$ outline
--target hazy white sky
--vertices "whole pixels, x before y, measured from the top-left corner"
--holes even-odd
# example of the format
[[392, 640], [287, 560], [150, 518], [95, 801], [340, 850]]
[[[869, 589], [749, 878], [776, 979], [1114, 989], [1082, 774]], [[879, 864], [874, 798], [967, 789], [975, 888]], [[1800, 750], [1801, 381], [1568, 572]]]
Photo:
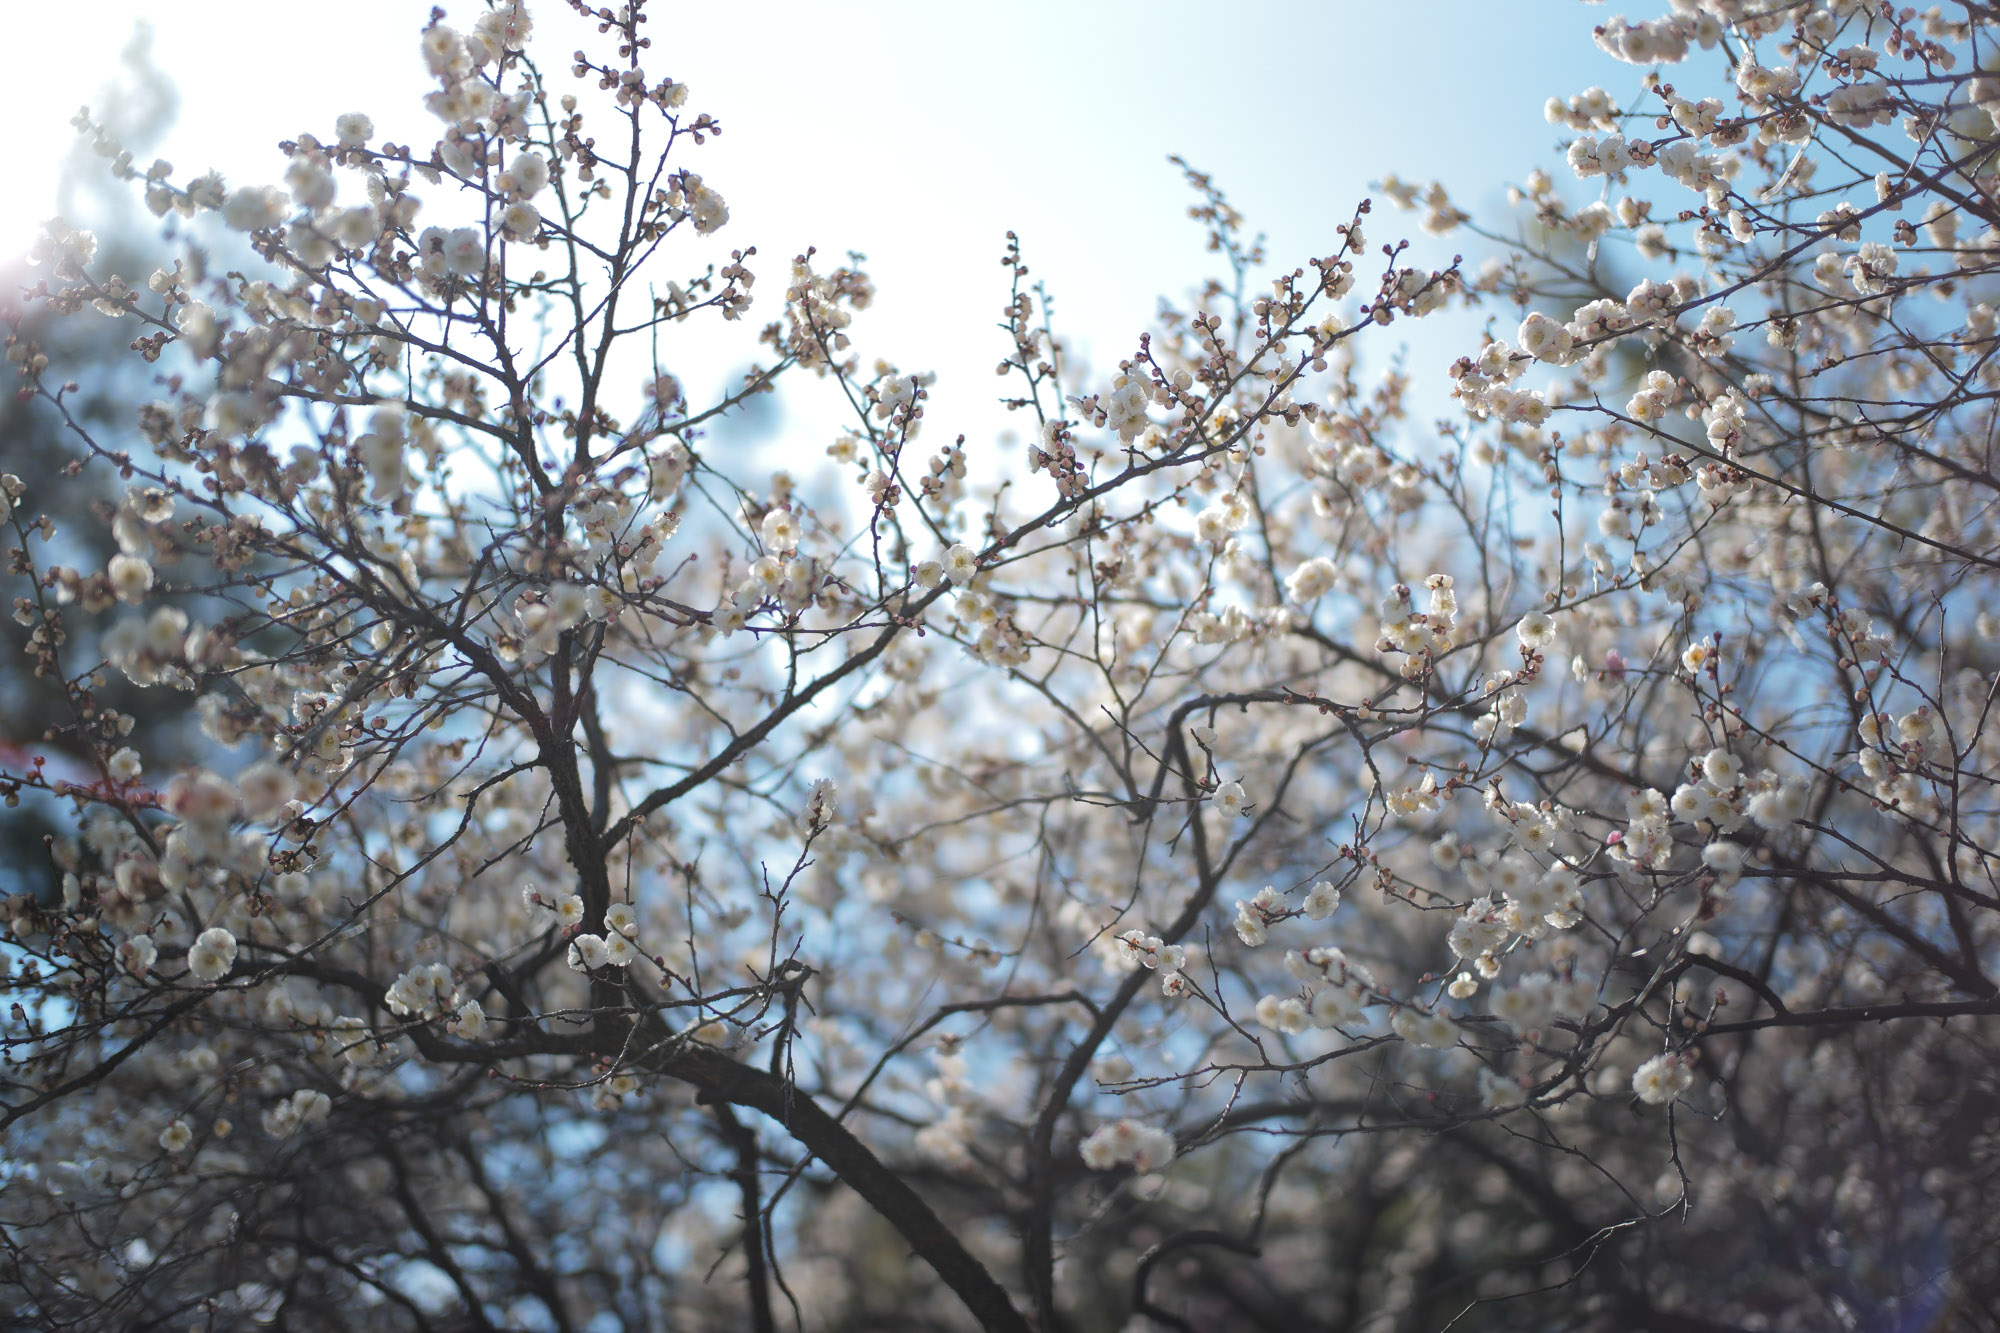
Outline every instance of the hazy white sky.
[[[1171, 152], [1214, 174], [1287, 268], [1335, 247], [1333, 228], [1384, 172], [1444, 181], [1472, 212], [1498, 213], [1502, 184], [1554, 159], [1558, 134], [1540, 114], [1545, 97], [1601, 82], [1626, 101], [1633, 72], [1596, 55], [1589, 30], [1604, 12], [1565, 0], [1117, 4], [1031, 0], [1000, 6], [788, 2], [653, 5], [647, 69], [691, 84], [691, 106], [717, 116], [726, 132], [689, 161], [728, 198], [733, 217], [717, 249], [756, 244], [759, 272], [780, 283], [784, 261], [810, 243], [829, 255], [865, 251], [881, 300], [855, 331], [864, 350], [943, 375], [931, 414], [935, 428], [992, 397], [991, 367], [1005, 348], [993, 326], [1006, 288], [997, 260], [1007, 228], [1020, 232], [1031, 264], [1058, 296], [1058, 331], [1093, 352], [1100, 369], [1131, 349], [1161, 293], [1185, 294], [1209, 268]], [[328, 137], [336, 113], [364, 109], [396, 140], [429, 142], [437, 128], [418, 103], [425, 83], [415, 41], [430, 7], [424, 0], [347, 0], [335, 6], [244, 0], [95, 0], [87, 8], [0, 0], [12, 49], [48, 54], [12, 69], [0, 99], [22, 145], [0, 224], [0, 252], [19, 252], [52, 207], [71, 114], [119, 76], [118, 56], [143, 12], [154, 25], [156, 58], [179, 92], [178, 116], [140, 156], [166, 155], [182, 178], [213, 166], [235, 183], [280, 178], [279, 140], [309, 129]], [[556, 86], [579, 36], [561, 0], [542, 0], [535, 47]], [[1383, 209], [1370, 239], [1417, 233], [1413, 219]], [[462, 0], [446, 8], [467, 24], [479, 8]], [[1447, 259], [1454, 244], [1430, 242], [1428, 259]]]

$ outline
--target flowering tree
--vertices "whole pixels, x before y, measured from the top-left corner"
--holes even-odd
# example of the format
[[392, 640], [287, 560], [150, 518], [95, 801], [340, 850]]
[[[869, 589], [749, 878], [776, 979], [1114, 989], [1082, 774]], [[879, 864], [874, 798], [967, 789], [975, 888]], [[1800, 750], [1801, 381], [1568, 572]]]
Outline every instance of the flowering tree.
[[[41, 281], [5, 311], [20, 390], [69, 431], [59, 473], [1, 477], [14, 611], [48, 726], [0, 771], [7, 803], [59, 821], [44, 892], [8, 902], [0, 1265], [12, 1314], [41, 1326], [1107, 1328], [1967, 1328], [1995, 1305], [1996, 927], [1996, 280], [2000, 235], [1992, 10], [1918, 15], [1869, 0], [1676, 0], [1668, 16], [1597, 29], [1636, 86], [1552, 100], [1575, 185], [1531, 173], [1513, 226], [1478, 226], [1442, 192], [1386, 178], [1378, 194], [1483, 251], [1484, 265], [1414, 267], [1361, 204], [1308, 265], [1273, 271], [1216, 185], [1187, 171], [1223, 274], [1134, 345], [1108, 381], [1079, 381], [1010, 237], [1000, 377], [1033, 438], [1026, 455], [925, 435], [928, 375], [858, 351], [867, 275], [798, 255], [739, 391], [692, 403], [672, 370], [682, 349], [754, 317], [755, 250], [697, 263], [730, 210], [695, 166], [716, 124], [649, 64], [646, 8], [576, 12], [598, 34], [564, 78], [535, 65], [519, 3], [422, 31], [435, 144], [383, 143], [362, 114], [289, 144], [284, 188], [188, 179], [105, 148], [158, 216], [238, 236], [241, 266], [217, 273], [200, 246], [140, 287], [104, 275], [88, 234], [50, 225]], [[87, 420], [35, 320], [94, 309], [119, 321], [163, 395], [114, 429]], [[763, 458], [708, 434], [723, 415], [799, 376], [827, 382], [849, 414]], [[1422, 383], [1358, 360], [1422, 316], [1459, 320], [1450, 421], [1419, 429]], [[79, 567], [54, 497], [81, 487], [118, 554]], [[191, 704], [205, 741], [180, 760], [127, 743]]]

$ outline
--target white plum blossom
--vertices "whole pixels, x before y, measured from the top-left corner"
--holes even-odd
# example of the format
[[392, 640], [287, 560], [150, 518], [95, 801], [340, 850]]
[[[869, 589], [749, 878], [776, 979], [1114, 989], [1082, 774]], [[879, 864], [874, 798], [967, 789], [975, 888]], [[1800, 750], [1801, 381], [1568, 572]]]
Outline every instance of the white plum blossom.
[[1108, 427], [1117, 433], [1122, 443], [1131, 444], [1148, 425], [1146, 410], [1151, 398], [1151, 388], [1140, 375], [1128, 372], [1114, 377], [1110, 391], [1101, 400]]
[[805, 817], [805, 823], [809, 831], [816, 833], [824, 830], [831, 825], [836, 815], [838, 803], [838, 792], [836, 784], [830, 779], [820, 778], [813, 783], [809, 795]]
[[338, 116], [335, 123], [338, 140], [342, 147], [356, 147], [366, 144], [375, 132], [372, 119], [363, 113], [353, 112]]
[[1324, 920], [1337, 909], [1341, 901], [1341, 891], [1329, 881], [1322, 880], [1315, 883], [1308, 892], [1301, 906], [1308, 919], [1315, 921]]
[[1169, 973], [1178, 972], [1186, 963], [1187, 949], [1179, 944], [1168, 945], [1159, 937], [1146, 935], [1142, 930], [1132, 929], [1114, 937], [1113, 944], [1118, 958], [1129, 968], [1159, 969]]
[[1647, 1060], [1636, 1069], [1631, 1080], [1632, 1090], [1642, 1102], [1651, 1105], [1663, 1105], [1673, 1101], [1692, 1084], [1692, 1069], [1677, 1054], [1663, 1053]]
[[121, 553], [111, 557], [106, 574], [119, 601], [135, 604], [142, 602], [155, 583], [155, 571], [149, 563], [138, 557]]
[[325, 1122], [330, 1114], [332, 1102], [328, 1094], [318, 1089], [305, 1088], [298, 1090], [265, 1111], [261, 1122], [266, 1133], [274, 1138], [289, 1138], [304, 1130]]
[[959, 542], [948, 549], [942, 562], [942, 573], [954, 586], [962, 588], [970, 585], [979, 570], [976, 555], [969, 546]]
[[602, 937], [602, 955], [603, 965], [615, 968], [627, 968], [639, 959], [639, 953], [631, 940], [624, 934], [614, 932]]
[[1431, 1048], [1455, 1047], [1459, 1038], [1457, 1025], [1446, 1015], [1427, 1011], [1413, 1005], [1396, 1009], [1390, 1024], [1396, 1035], [1415, 1045]]
[[488, 1031], [488, 1021], [483, 1007], [477, 999], [465, 999], [454, 1011], [446, 1028], [451, 1034], [464, 1040], [473, 1041], [481, 1039]]
[[774, 551], [789, 552], [797, 548], [800, 541], [800, 528], [796, 516], [787, 510], [774, 508], [765, 515], [760, 525], [760, 534], [766, 547]]
[[1305, 1002], [1296, 996], [1282, 997], [1266, 995], [1258, 1001], [1255, 1009], [1257, 1022], [1262, 1026], [1287, 1035], [1297, 1035], [1308, 1030], [1311, 1020]]
[[188, 967], [197, 980], [211, 983], [221, 980], [235, 964], [238, 953], [237, 938], [228, 930], [218, 926], [206, 929], [196, 938], [188, 953]]
[[511, 176], [514, 191], [521, 199], [532, 199], [549, 183], [550, 175], [547, 159], [540, 153], [530, 151], [515, 155], [507, 170]]
[[1173, 1136], [1164, 1130], [1128, 1119], [1122, 1119], [1101, 1125], [1082, 1141], [1078, 1148], [1086, 1166], [1095, 1171], [1108, 1171], [1127, 1164], [1141, 1174], [1160, 1171], [1174, 1159], [1176, 1148]]
[[1309, 605], [1336, 587], [1337, 569], [1331, 560], [1325, 557], [1316, 557], [1301, 563], [1286, 580], [1286, 592], [1289, 600], [1301, 606]]
[[1220, 784], [1214, 791], [1212, 800], [1216, 810], [1224, 819], [1234, 819], [1245, 813], [1248, 805], [1248, 796], [1242, 782], [1229, 781]]
[[1527, 316], [1520, 326], [1517, 337], [1522, 350], [1537, 360], [1558, 365], [1568, 364], [1573, 350], [1574, 340], [1567, 326], [1543, 313], [1535, 312]]
[[629, 939], [636, 939], [638, 932], [638, 915], [630, 904], [622, 902], [614, 902], [607, 907], [605, 914], [605, 923], [608, 930]]
[[224, 220], [232, 228], [242, 231], [268, 230], [280, 224], [286, 213], [285, 196], [275, 188], [259, 186], [245, 186], [231, 192], [222, 207]]
[[120, 945], [120, 961], [127, 972], [135, 978], [144, 978], [157, 960], [159, 950], [150, 935], [140, 934], [131, 937]]

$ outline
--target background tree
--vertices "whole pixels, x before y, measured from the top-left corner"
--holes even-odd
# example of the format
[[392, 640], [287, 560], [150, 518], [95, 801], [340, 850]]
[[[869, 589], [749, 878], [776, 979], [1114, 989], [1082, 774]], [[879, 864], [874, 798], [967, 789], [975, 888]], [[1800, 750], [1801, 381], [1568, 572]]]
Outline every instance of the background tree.
[[[27, 335], [69, 374], [83, 373], [72, 409], [99, 428], [121, 427], [132, 405], [146, 397], [151, 370], [122, 354], [131, 334], [112, 319], [63, 319], [48, 310], [23, 310]], [[142, 284], [166, 250], [153, 221], [123, 182], [110, 178], [88, 140], [79, 138], [63, 163], [60, 204], [65, 216], [87, 220], [100, 244], [94, 270], [105, 279]], [[31, 680], [32, 665], [24, 655], [9, 652], [0, 665], [0, 735], [10, 767], [30, 763], [37, 752], [63, 777], [74, 780], [90, 771], [91, 745], [78, 739], [75, 718], [50, 728], [49, 696]], [[123, 52], [117, 79], [104, 90], [99, 113], [120, 142], [145, 150], [173, 123], [176, 97], [151, 56], [151, 31], [141, 26]], [[0, 895], [28, 894], [52, 906], [60, 897], [60, 878], [45, 852], [45, 839], [66, 826], [53, 801], [29, 796], [0, 821]], [[124, 489], [103, 475], [62, 488], [41, 504], [63, 532], [64, 561], [81, 567], [101, 568], [118, 549], [104, 521]], [[54, 474], [72, 459], [60, 419], [29, 392], [0, 399], [0, 439], [5, 441], [7, 470], [29, 476]], [[128, 742], [167, 763], [198, 757], [201, 739], [186, 719], [169, 710], [139, 708], [135, 689], [116, 679], [108, 683], [107, 706], [133, 721]], [[33, 273], [20, 258], [0, 266], [0, 286], [12, 293], [30, 285]], [[72, 627], [88, 639], [92, 624]]]
[[[283, 190], [113, 162], [158, 213], [241, 234], [257, 260], [221, 273], [195, 248], [141, 285], [102, 273], [91, 236], [53, 224], [39, 254], [49, 274], [6, 315], [23, 390], [66, 425], [75, 473], [6, 477], [17, 619], [50, 708], [96, 725], [86, 780], [11, 764], [8, 795], [61, 803], [60, 900], [9, 902], [4, 1268], [17, 1317], [50, 1326], [1043, 1328], [1983, 1328], [2000, 1288], [1986, 1198], [1995, 1110], [1993, 467], [1996, 225], [1991, 12], [1708, 0], [1597, 34], [1644, 75], [1629, 109], [1598, 88], [1550, 103], [1588, 203], [1532, 172], [1515, 231], [1478, 227], [1440, 190], [1384, 179], [1380, 196], [1486, 248], [1480, 265], [1412, 268], [1364, 201], [1309, 264], [1273, 271], [1214, 181], [1187, 169], [1221, 272], [1188, 309], [1168, 305], [1107, 382], [1079, 383], [1013, 238], [1002, 256], [1005, 402], [1034, 423], [1026, 458], [925, 435], [928, 375], [858, 351], [867, 275], [798, 255], [739, 393], [691, 404], [671, 370], [678, 350], [758, 318], [755, 249], [698, 261], [730, 210], [694, 167], [715, 124], [649, 62], [646, 9], [576, 11], [596, 32], [564, 78], [536, 65], [519, 4], [423, 30], [435, 145], [381, 143], [362, 114], [291, 143]], [[115, 426], [85, 418], [35, 314], [114, 310], [163, 395]], [[1424, 429], [1410, 373], [1364, 374], [1357, 344], [1466, 311], [1452, 420]], [[786, 416], [783, 472], [708, 433], [724, 413], [801, 376], [825, 380], [849, 413], [815, 437]], [[122, 678], [149, 714], [193, 704], [216, 754], [188, 764], [123, 743]], [[43, 494], [117, 479], [103, 568], [74, 564]]]

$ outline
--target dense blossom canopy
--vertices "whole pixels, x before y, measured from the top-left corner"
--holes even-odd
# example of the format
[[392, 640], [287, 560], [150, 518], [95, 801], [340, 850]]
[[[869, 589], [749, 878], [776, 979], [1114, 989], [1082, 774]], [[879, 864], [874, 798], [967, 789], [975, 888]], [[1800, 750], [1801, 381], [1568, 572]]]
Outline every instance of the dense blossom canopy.
[[[2000, 524], [2000, 13], [1968, 2], [1916, 13], [1875, 0], [1689, 0], [1596, 29], [1631, 81], [1549, 100], [1568, 151], [1522, 179], [1511, 216], [1476, 221], [1441, 189], [1387, 176], [1303, 265], [1272, 268], [1215, 181], [1185, 169], [1221, 273], [1098, 374], [1076, 369], [1012, 236], [1001, 258], [1001, 390], [1027, 444], [940, 437], [915, 349], [863, 349], [872, 282], [856, 261], [757, 255], [700, 158], [717, 125], [656, 62], [644, 5], [554, 15], [594, 43], [552, 67], [519, 0], [422, 29], [435, 143], [391, 144], [358, 112], [290, 143], [278, 186], [181, 175], [84, 126], [177, 242], [148, 280], [117, 277], [89, 233], [50, 223], [33, 286], [1, 306], [19, 394], [65, 430], [67, 467], [0, 478], [20, 676], [48, 729], [0, 753], [0, 792], [63, 827], [5, 914], [0, 1276], [7, 1311], [40, 1327], [718, 1328], [1972, 1328], [2000, 1299], [1990, 1194], [2000, 1102]], [[153, 398], [105, 427], [52, 351], [62, 316], [116, 322]], [[847, 413], [758, 446], [718, 431], [749, 399], [815, 379]], [[690, 401], [676, 357], [737, 334], [758, 363], [720, 402]], [[1464, 354], [1446, 369], [1395, 355], [1411, 320], [1445, 321]], [[1468, 257], [1421, 267], [1392, 235], [1402, 212]]]

